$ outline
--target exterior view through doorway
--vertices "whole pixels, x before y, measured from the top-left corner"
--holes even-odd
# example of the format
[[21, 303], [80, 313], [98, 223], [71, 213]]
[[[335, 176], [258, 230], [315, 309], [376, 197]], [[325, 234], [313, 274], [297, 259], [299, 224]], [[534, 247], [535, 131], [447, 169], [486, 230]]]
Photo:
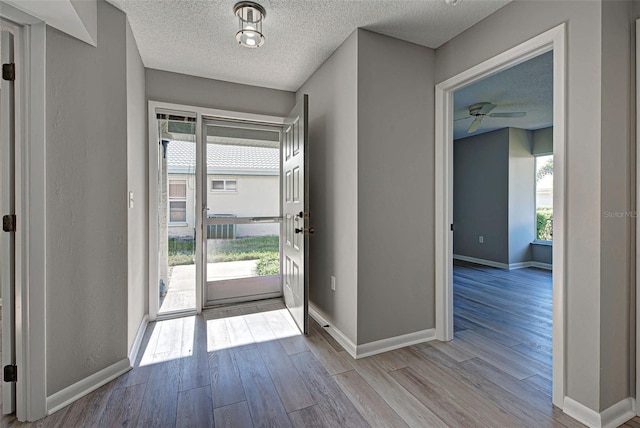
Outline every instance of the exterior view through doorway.
[[150, 311], [150, 319], [171, 317], [201, 312], [202, 308], [216, 305], [284, 296], [284, 300], [301, 330], [306, 332], [308, 227], [306, 164], [306, 96], [289, 118], [274, 118], [198, 109], [150, 102]]

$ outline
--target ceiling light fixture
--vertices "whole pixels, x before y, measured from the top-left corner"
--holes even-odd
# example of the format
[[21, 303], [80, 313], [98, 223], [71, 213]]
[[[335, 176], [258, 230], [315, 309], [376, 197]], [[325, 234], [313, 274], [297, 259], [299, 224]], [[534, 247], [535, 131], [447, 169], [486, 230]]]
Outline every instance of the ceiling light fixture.
[[262, 32], [262, 22], [266, 15], [266, 10], [259, 4], [249, 1], [242, 1], [234, 5], [234, 11], [239, 20], [239, 30], [236, 34], [236, 38], [239, 44], [249, 48], [256, 48], [261, 46], [265, 43], [265, 38]]

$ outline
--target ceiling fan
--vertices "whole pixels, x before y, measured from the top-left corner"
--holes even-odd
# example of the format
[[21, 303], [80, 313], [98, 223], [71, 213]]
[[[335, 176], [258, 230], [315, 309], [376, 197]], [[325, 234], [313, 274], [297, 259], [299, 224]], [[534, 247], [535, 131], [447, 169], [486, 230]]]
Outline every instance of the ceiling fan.
[[468, 107], [469, 112], [469, 116], [457, 119], [456, 120], [461, 120], [473, 117], [474, 118], [467, 132], [468, 133], [472, 133], [476, 131], [485, 117], [512, 118], [518, 118], [526, 116], [526, 112], [516, 112], [494, 113], [490, 113], [496, 106], [495, 104], [488, 102], [479, 102]]

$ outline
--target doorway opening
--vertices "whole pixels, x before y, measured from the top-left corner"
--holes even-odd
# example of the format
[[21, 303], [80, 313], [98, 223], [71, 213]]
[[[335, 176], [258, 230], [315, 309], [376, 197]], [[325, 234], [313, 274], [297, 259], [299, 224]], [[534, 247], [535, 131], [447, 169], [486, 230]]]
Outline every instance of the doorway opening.
[[[456, 235], [463, 226], [459, 220], [454, 219], [454, 183], [460, 184], [454, 165], [454, 120], [458, 117], [454, 109], [454, 93], [527, 61], [546, 54], [552, 56], [553, 96], [553, 128], [549, 131], [553, 137], [553, 247], [553, 272], [548, 279], [524, 278], [544, 288], [545, 281], [552, 281], [547, 292], [552, 301], [550, 307], [552, 325], [549, 329], [552, 342], [547, 350], [552, 362], [546, 373], [552, 380], [551, 394], [553, 404], [562, 408], [565, 394], [564, 383], [564, 209], [565, 93], [565, 26], [561, 25], [441, 83], [436, 86], [436, 335], [439, 340], [448, 341], [454, 339], [454, 330], [461, 326], [454, 326], [454, 283], [467, 281], [466, 288], [476, 292], [468, 281], [473, 281], [473, 276], [456, 275], [454, 264], [454, 251], [459, 252], [464, 245], [455, 245]], [[531, 191], [526, 194], [527, 203], [514, 204], [513, 211], [507, 202], [501, 214], [506, 214], [504, 222], [490, 218], [484, 223], [494, 226], [508, 225], [510, 214], [524, 207], [529, 219], [522, 226], [529, 239], [525, 252], [530, 252], [537, 233], [535, 205], [535, 158], [530, 150], [526, 155], [526, 181], [530, 182]], [[471, 119], [465, 130], [476, 131], [481, 123], [490, 121], [494, 117], [509, 118], [498, 113], [519, 113], [522, 109], [498, 109], [499, 103], [488, 99], [478, 99], [465, 107]], [[532, 261], [511, 261], [507, 254], [507, 258], [491, 267], [476, 265], [474, 275], [484, 276], [497, 298], [501, 297], [497, 286], [505, 283], [505, 279], [496, 277], [481, 269], [510, 268], [530, 266]], [[477, 232], [471, 234], [470, 246], [486, 248], [496, 241], [497, 231], [487, 235]], [[522, 170], [519, 159], [509, 166], [508, 149], [504, 154], [505, 164], [503, 186], [512, 171], [517, 176]], [[475, 260], [456, 257], [461, 264], [487, 259], [475, 255]], [[480, 349], [487, 344], [470, 336], [467, 341], [474, 343]], [[470, 310], [480, 308], [466, 302], [467, 317], [474, 317]], [[518, 200], [518, 194], [510, 195], [508, 184], [506, 190], [507, 200], [511, 196]], [[508, 234], [505, 241], [508, 254], [511, 243]], [[505, 271], [522, 276], [523, 270]], [[512, 130], [506, 129], [507, 144]], [[484, 168], [487, 175], [495, 171], [491, 168]], [[516, 304], [503, 298], [505, 304], [514, 306]], [[520, 378], [527, 370], [513, 374]], [[549, 272], [539, 271], [542, 276], [549, 276]], [[495, 354], [495, 348], [483, 350]], [[473, 322], [483, 327], [477, 317]], [[470, 162], [483, 163], [479, 158]], [[461, 266], [458, 272], [470, 267]]]

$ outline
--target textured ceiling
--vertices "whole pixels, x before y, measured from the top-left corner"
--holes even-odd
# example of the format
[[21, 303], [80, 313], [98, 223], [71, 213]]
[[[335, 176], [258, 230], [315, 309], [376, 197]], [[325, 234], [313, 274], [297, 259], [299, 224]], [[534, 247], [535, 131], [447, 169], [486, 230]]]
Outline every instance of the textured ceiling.
[[145, 66], [156, 69], [240, 83], [296, 91], [357, 27], [363, 28], [429, 47], [436, 48], [510, 2], [512, 0], [464, 0], [455, 6], [446, 4], [444, 0], [258, 0], [268, 11], [262, 28], [266, 39], [265, 45], [257, 49], [250, 49], [239, 46], [234, 38], [239, 25], [233, 11], [234, 0], [107, 0], [127, 14]]
[[484, 79], [454, 93], [454, 115], [456, 119], [468, 116], [468, 106], [481, 102], [489, 102], [497, 105], [490, 113], [517, 112], [526, 112], [526, 116], [519, 118], [496, 118], [486, 117], [476, 132], [468, 134], [467, 130], [472, 122], [472, 118], [454, 121], [454, 139], [475, 135], [507, 127], [513, 127], [531, 130], [547, 127], [553, 125], [553, 56], [551, 51], [516, 66]]

